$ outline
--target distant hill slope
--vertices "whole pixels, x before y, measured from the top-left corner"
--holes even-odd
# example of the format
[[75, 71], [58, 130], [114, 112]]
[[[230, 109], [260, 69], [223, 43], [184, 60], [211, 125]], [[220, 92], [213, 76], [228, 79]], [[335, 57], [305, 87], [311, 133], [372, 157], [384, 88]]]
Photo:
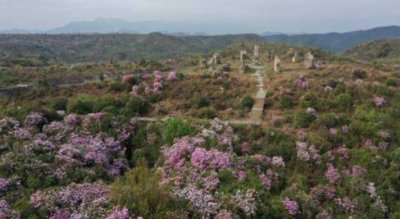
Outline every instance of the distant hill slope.
[[400, 37], [399, 39], [385, 40], [381, 40], [363, 43], [357, 46], [346, 51], [345, 52], [344, 54], [351, 57], [364, 60], [381, 59], [399, 59], [399, 63], [400, 61]]
[[154, 33], [145, 35], [131, 34], [96, 34], [44, 35], [0, 35], [0, 57], [40, 57], [48, 60], [52, 60], [70, 63], [107, 61], [112, 59], [117, 60], [127, 60], [154, 59], [173, 58], [188, 54], [210, 53], [215, 50], [221, 49], [227, 46], [244, 42], [260, 41], [264, 41], [262, 37], [253, 34], [237, 35], [211, 36], [173, 36]]
[[400, 26], [389, 26], [387, 27], [381, 27], [367, 30], [342, 33], [311, 34], [293, 35], [284, 35], [284, 34], [268, 36], [264, 36], [265, 39], [270, 42], [277, 42], [284, 43], [292, 45], [305, 46], [303, 45], [309, 46], [316, 47], [329, 50], [335, 52], [340, 52], [355, 46], [360, 43], [367, 41], [385, 39], [389, 39], [396, 38], [400, 37]]

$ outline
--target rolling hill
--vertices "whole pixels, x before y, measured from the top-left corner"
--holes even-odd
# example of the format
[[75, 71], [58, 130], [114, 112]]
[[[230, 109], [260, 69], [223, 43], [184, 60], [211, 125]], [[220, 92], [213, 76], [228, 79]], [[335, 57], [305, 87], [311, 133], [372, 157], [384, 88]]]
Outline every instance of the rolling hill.
[[381, 40], [363, 43], [355, 47], [345, 51], [345, 55], [355, 58], [360, 59], [366, 60], [381, 59], [395, 59], [400, 57], [400, 39], [393, 39], [391, 40]]
[[360, 43], [373, 40], [400, 38], [400, 26], [388, 26], [386, 27], [380, 27], [372, 29], [340, 33], [313, 34], [289, 35], [284, 34], [264, 36], [265, 39], [269, 42], [275, 42], [284, 43], [292, 45], [303, 46], [305, 45], [329, 50], [335, 52], [341, 52], [345, 50], [355, 46]]
[[27, 57], [39, 57], [42, 59], [70, 63], [85, 62], [96, 62], [112, 60], [129, 60], [131, 61], [143, 59], [157, 59], [174, 58], [190, 54], [202, 54], [211, 52], [234, 44], [238, 44], [244, 42], [263, 41], [262, 37], [250, 34], [240, 35], [206, 36], [175, 36], [154, 33], [146, 35], [132, 34], [81, 34], [47, 35], [43, 34], [33, 35], [0, 35], [0, 57], [16, 57], [20, 58]]

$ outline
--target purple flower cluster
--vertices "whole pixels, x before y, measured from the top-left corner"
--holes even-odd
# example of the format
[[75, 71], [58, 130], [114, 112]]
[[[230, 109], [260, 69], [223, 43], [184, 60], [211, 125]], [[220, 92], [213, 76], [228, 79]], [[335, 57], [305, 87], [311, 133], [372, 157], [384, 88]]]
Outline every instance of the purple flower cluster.
[[283, 202], [283, 204], [285, 208], [291, 216], [292, 215], [296, 215], [300, 213], [299, 208], [299, 206], [297, 202], [293, 200], [291, 200], [288, 198], [286, 198]]
[[228, 168], [232, 166], [231, 155], [228, 153], [218, 151], [213, 149], [214, 150], [207, 151], [206, 149], [202, 148], [196, 148], [192, 154], [191, 157], [191, 161], [192, 165], [196, 167], [198, 170], [202, 170], [208, 167], [212, 169], [219, 170], [227, 169]]
[[328, 168], [325, 174], [325, 175], [330, 183], [334, 184], [338, 183], [341, 179], [341, 177], [338, 170], [331, 164], [328, 164]]
[[177, 79], [177, 75], [175, 71], [172, 71], [168, 73], [167, 81], [168, 80], [169, 81], [173, 81]]
[[128, 209], [124, 207], [124, 208], [121, 209], [119, 208], [114, 209], [107, 217], [106, 219], [132, 219], [132, 218], [129, 213]]
[[118, 176], [122, 170], [123, 170], [127, 167], [124, 160], [124, 151], [121, 145], [116, 141], [112, 138], [105, 138], [100, 135], [94, 137], [87, 133], [80, 134], [71, 134], [71, 135], [67, 143], [60, 146], [60, 148], [57, 153], [57, 157], [62, 161], [68, 166], [89, 166], [93, 163], [102, 167], [107, 171], [110, 176]]
[[101, 183], [92, 184], [86, 183], [84, 184], [72, 184], [66, 187], [56, 190], [38, 191], [31, 195], [30, 202], [34, 208], [41, 209], [50, 212], [53, 218], [63, 218], [64, 216], [68, 218], [82, 218], [79, 216], [85, 215], [90, 218], [93, 218], [97, 216], [103, 215], [109, 210], [104, 207], [109, 203], [109, 190], [107, 186]]
[[346, 212], [349, 214], [350, 214], [354, 213], [356, 209], [356, 205], [347, 197], [343, 197], [345, 198], [337, 198], [334, 200], [336, 204], [340, 207]]
[[242, 209], [245, 214], [249, 216], [252, 215], [254, 215], [256, 212], [257, 208], [256, 204], [258, 195], [256, 191], [252, 189], [251, 189], [244, 191], [238, 190], [234, 196], [233, 198], [233, 202], [238, 208]]
[[304, 161], [313, 161], [318, 164], [322, 163], [321, 162], [321, 156], [319, 151], [314, 145], [308, 146], [306, 142], [296, 142], [297, 156], [298, 159]]
[[0, 195], [4, 194], [7, 190], [11, 182], [9, 179], [1, 178], [0, 179]]
[[204, 190], [195, 188], [191, 186], [180, 189], [175, 192], [175, 193], [177, 197], [188, 200], [193, 207], [203, 213], [203, 217], [206, 218], [210, 218], [212, 214], [213, 215], [216, 215], [220, 209], [220, 205], [210, 193]]
[[306, 79], [302, 77], [298, 79], [297, 79], [295, 83], [296, 83], [297, 86], [304, 89], [305, 88], [307, 88], [308, 84], [309, 83], [305, 80]]
[[368, 171], [364, 168], [360, 166], [356, 165], [354, 167], [353, 165], [351, 169], [347, 169], [343, 171], [346, 176], [360, 177], [366, 174], [367, 172]]
[[0, 219], [4, 219], [8, 218], [15, 219], [19, 219], [20, 217], [19, 213], [12, 209], [8, 202], [5, 200], [1, 200], [0, 198]]
[[382, 97], [375, 97], [374, 99], [374, 103], [376, 107], [381, 107], [385, 105], [386, 104], [386, 100]]

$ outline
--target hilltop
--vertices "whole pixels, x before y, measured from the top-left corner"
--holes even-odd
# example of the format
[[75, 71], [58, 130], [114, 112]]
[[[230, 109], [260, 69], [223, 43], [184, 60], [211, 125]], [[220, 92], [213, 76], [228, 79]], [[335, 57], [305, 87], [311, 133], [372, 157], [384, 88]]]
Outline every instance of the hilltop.
[[353, 58], [365, 60], [377, 60], [375, 59], [384, 60], [397, 60], [399, 63], [400, 53], [400, 39], [393, 39], [391, 40], [382, 40], [374, 41], [363, 43], [345, 51], [344, 54]]
[[380, 27], [367, 30], [363, 30], [341, 33], [312, 34], [288, 35], [283, 34], [275, 35], [263, 36], [267, 41], [272, 43], [274, 42], [285, 43], [290, 45], [305, 46], [310, 46], [318, 48], [325, 49], [335, 52], [340, 52], [355, 46], [360, 43], [367, 41], [383, 39], [400, 38], [400, 26], [388, 26], [386, 27]]

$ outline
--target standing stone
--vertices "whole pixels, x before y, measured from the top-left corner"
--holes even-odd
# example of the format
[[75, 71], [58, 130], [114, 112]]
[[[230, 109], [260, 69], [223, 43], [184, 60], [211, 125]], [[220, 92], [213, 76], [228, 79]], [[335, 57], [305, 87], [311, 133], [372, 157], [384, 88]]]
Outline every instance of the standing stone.
[[259, 45], [255, 44], [257, 45], [254, 45], [253, 58], [254, 63], [255, 63], [257, 64], [259, 60], [260, 56], [260, 51], [259, 53], [260, 48]]
[[278, 56], [275, 56], [274, 63], [274, 71], [277, 73], [281, 72], [281, 68], [280, 59]]
[[246, 58], [247, 52], [246, 50], [241, 50], [240, 55], [240, 60], [241, 64], [243, 61], [244, 63]]
[[304, 67], [308, 69], [314, 69], [315, 67], [315, 59], [314, 55], [310, 52], [308, 52], [305, 56], [304, 63]]
[[297, 52], [296, 52], [292, 58], [292, 62], [295, 63], [299, 61], [299, 56]]
[[214, 66], [218, 64], [221, 64], [220, 55], [218, 53], [214, 53], [210, 60], [209, 60], [207, 64], [210, 66], [214, 65]]

